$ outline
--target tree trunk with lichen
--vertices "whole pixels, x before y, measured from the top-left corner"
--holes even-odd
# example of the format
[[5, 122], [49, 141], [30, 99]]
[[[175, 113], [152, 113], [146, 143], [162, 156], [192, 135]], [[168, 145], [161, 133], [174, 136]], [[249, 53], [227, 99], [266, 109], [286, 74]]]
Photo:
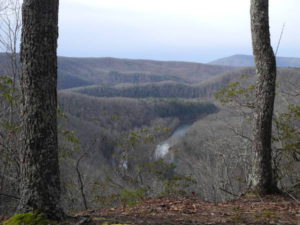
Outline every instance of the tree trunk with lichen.
[[57, 119], [56, 115], [57, 111], [57, 49], [58, 27], [58, 12], [59, 0], [24, 0], [22, 8], [22, 19], [23, 25], [22, 29], [21, 50], [21, 71], [22, 109], [22, 148], [20, 153], [21, 167], [21, 198], [19, 206], [19, 212], [24, 212], [35, 211], [43, 213], [48, 219], [59, 219], [63, 217], [63, 212], [60, 206], [60, 184], [58, 154], [57, 127]]
[[253, 169], [250, 179], [251, 185], [251, 189], [261, 195], [278, 193], [277, 185], [274, 177], [272, 165], [272, 148], [271, 144], [272, 130], [272, 121], [274, 105], [276, 81], [276, 59], [273, 50], [271, 46], [269, 26], [269, 4], [268, 0], [251, 0], [251, 27], [253, 51], [256, 67], [257, 80], [256, 89], [256, 105], [255, 114], [254, 137], [253, 149], [255, 155]]

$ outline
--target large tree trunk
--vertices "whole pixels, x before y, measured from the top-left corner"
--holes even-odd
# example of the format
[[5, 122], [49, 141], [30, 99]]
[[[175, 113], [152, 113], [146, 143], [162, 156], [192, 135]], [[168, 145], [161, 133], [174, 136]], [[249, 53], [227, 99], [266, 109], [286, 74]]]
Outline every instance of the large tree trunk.
[[43, 213], [50, 219], [59, 219], [63, 215], [60, 205], [60, 184], [58, 154], [57, 127], [57, 92], [56, 88], [57, 82], [57, 57], [56, 52], [57, 48], [58, 28], [58, 0], [24, 0], [22, 11], [23, 15], [22, 19], [23, 23], [21, 46], [21, 67], [22, 71], [21, 75], [23, 135], [23, 145], [21, 151], [21, 199], [19, 207], [19, 212], [37, 211]]
[[251, 0], [251, 27], [253, 51], [255, 59], [257, 77], [256, 92], [256, 106], [254, 132], [254, 142], [253, 147], [255, 155], [253, 171], [251, 178], [252, 185], [252, 189], [262, 195], [268, 194], [277, 193], [278, 189], [274, 177], [272, 166], [272, 149], [271, 145], [272, 129], [272, 121], [275, 95], [276, 79], [276, 61], [273, 50], [271, 46], [269, 26], [269, 5], [268, 0]]

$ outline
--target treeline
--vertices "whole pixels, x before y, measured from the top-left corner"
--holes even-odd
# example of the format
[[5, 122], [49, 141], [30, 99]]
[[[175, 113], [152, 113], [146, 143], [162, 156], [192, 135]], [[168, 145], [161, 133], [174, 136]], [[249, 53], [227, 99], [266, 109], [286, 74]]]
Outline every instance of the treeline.
[[72, 89], [72, 91], [92, 96], [101, 97], [117, 97], [140, 98], [177, 98], [196, 98], [200, 97], [199, 88], [186, 84], [174, 82], [163, 82], [159, 83], [151, 83], [136, 85], [129, 84], [125, 85], [124, 84], [117, 86], [112, 87], [106, 86], [100, 85], [102, 86], [96, 86], [84, 87], [76, 89]]
[[208, 97], [211, 92], [215, 90], [215, 87], [197, 86], [175, 82], [161, 82], [157, 83], [153, 83], [133, 84], [123, 84], [111, 87], [102, 85], [96, 86], [90, 86], [79, 88], [69, 90], [75, 92], [91, 96], [102, 97], [117, 97], [140, 98], [197, 98]]
[[98, 78], [100, 79], [99, 83], [107, 85], [113, 85], [125, 83], [131, 83], [135, 84], [151, 82], [172, 81], [182, 82], [186, 82], [185, 80], [178, 77], [172, 75], [154, 74], [143, 72], [127, 73], [115, 71], [111, 71], [111, 72], [105, 74]]
[[92, 85], [93, 83], [89, 81], [84, 80], [74, 76], [66, 75], [62, 75], [58, 77], [57, 88], [60, 89], [67, 89], [76, 87], [80, 87], [85, 86]]
[[135, 84], [151, 82], [172, 81], [182, 82], [185, 83], [186, 81], [175, 76], [167, 75], [152, 74], [142, 73], [121, 73], [116, 71], [112, 71], [110, 72], [101, 74], [98, 79], [97, 82], [86, 80], [84, 80], [78, 77], [66, 74], [62, 74], [59, 76], [58, 83], [58, 88], [61, 89], [66, 89], [87, 86], [99, 83], [103, 85], [111, 86], [124, 83], [130, 83]]
[[[210, 79], [199, 84], [194, 85], [186, 83], [171, 81], [167, 81], [147, 83], [141, 83], [135, 84], [129, 83], [112, 86], [106, 85], [94, 85], [70, 89], [70, 91], [97, 97], [116, 97], [139, 98], [209, 98], [213, 97], [216, 92], [231, 82], [238, 80], [242, 77], [251, 77], [252, 82], [255, 76], [255, 68], [245, 68], [240, 70], [217, 76]], [[278, 70], [278, 81], [284, 85], [287, 85], [289, 79], [293, 79], [297, 83], [300, 73], [300, 69], [296, 68], [283, 68]]]
[[182, 120], [195, 120], [204, 114], [208, 114], [216, 112], [217, 108], [214, 104], [206, 102], [200, 102], [195, 100], [175, 99], [160, 99], [152, 98], [138, 99], [115, 97], [117, 98], [96, 98], [70, 92], [62, 91], [59, 96], [59, 99], [61, 110], [83, 120], [94, 121], [103, 127], [108, 126], [114, 126], [121, 131], [131, 129], [135, 127], [139, 127], [150, 124], [153, 119], [172, 117]]
[[76, 77], [97, 83], [103, 81], [102, 77], [113, 71], [123, 74], [144, 74], [176, 77], [187, 82], [197, 83], [216, 75], [231, 71], [237, 70], [235, 67], [219, 66], [197, 63], [186, 62], [166, 61], [142, 60], [123, 59], [111, 58], [80, 58], [58, 57], [58, 73], [64, 75], [76, 76]]

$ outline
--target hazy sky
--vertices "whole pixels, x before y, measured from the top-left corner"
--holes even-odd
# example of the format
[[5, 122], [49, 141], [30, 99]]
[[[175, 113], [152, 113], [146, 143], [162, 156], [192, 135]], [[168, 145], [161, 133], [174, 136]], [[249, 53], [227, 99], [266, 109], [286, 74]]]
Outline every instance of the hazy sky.
[[[193, 61], [206, 62], [219, 58], [239, 53], [244, 54], [251, 54], [250, 23], [249, 14], [250, 0], [62, 0], [60, 4], [60, 24], [59, 55], [83, 57], [111, 57]], [[300, 57], [300, 34], [299, 30], [300, 24], [300, 0], [270, 0], [270, 19], [273, 48], [276, 48], [283, 23], [287, 23], [283, 36], [278, 55]]]

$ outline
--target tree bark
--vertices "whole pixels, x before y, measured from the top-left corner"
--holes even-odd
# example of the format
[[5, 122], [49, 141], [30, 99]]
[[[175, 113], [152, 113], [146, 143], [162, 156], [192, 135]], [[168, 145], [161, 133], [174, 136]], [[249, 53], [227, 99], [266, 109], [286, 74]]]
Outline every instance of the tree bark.
[[56, 115], [57, 111], [57, 52], [58, 24], [58, 12], [59, 0], [24, 0], [22, 8], [22, 23], [23, 21], [21, 44], [21, 71], [22, 111], [22, 129], [23, 134], [22, 139], [23, 144], [20, 155], [21, 165], [21, 198], [19, 208], [19, 212], [37, 211], [43, 213], [47, 218], [59, 220], [63, 216], [63, 212], [60, 206], [60, 183], [58, 153], [57, 128], [57, 119]]
[[256, 67], [257, 80], [256, 87], [256, 101], [253, 149], [255, 154], [253, 170], [250, 178], [252, 190], [262, 195], [269, 194], [278, 193], [278, 189], [274, 177], [272, 165], [272, 148], [271, 144], [272, 130], [272, 121], [274, 105], [276, 81], [276, 59], [273, 50], [271, 46], [269, 26], [269, 4], [268, 0], [251, 0], [251, 27], [253, 51]]

